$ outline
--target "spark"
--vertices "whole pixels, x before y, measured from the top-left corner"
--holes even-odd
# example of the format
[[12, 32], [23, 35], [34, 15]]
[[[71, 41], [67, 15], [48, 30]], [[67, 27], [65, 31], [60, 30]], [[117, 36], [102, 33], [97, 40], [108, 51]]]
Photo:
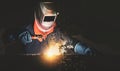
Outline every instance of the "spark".
[[61, 59], [62, 57], [62, 53], [60, 51], [58, 44], [57, 43], [55, 44], [51, 44], [44, 52], [42, 58], [43, 63], [46, 65], [55, 65], [63, 59]]

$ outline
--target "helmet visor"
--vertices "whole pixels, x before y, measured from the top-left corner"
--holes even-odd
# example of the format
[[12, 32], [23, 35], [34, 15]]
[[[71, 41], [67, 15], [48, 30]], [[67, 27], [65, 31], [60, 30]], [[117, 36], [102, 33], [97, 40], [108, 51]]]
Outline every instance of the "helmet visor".
[[46, 22], [55, 21], [56, 17], [57, 16], [44, 16], [43, 21]]

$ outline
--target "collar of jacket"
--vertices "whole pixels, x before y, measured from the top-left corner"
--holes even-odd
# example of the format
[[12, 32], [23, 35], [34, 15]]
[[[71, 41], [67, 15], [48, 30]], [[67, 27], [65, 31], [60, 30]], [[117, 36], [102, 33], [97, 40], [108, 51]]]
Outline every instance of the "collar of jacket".
[[34, 22], [34, 31], [35, 35], [42, 35], [42, 38], [33, 37], [33, 39], [38, 39], [41, 43], [43, 39], [45, 40], [48, 34], [52, 33], [53, 32], [56, 25], [56, 23], [54, 23], [54, 24], [50, 29], [46, 30], [41, 27], [38, 23], [36, 19]]

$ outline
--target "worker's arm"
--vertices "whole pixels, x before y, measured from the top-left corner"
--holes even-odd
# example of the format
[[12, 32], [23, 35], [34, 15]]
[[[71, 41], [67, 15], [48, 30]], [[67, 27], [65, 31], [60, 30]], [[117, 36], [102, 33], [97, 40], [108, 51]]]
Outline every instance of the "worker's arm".
[[71, 36], [70, 38], [69, 35], [65, 34], [58, 30], [56, 31], [50, 35], [49, 34], [47, 41], [48, 39], [48, 43], [52, 41], [51, 40], [57, 43], [61, 44], [60, 49], [61, 52], [67, 54], [74, 54], [83, 55], [87, 55], [92, 56], [90, 55], [95, 55], [95, 50], [89, 46], [88, 47], [87, 43], [83, 43], [83, 41], [78, 40], [77, 41], [75, 37], [74, 40]]

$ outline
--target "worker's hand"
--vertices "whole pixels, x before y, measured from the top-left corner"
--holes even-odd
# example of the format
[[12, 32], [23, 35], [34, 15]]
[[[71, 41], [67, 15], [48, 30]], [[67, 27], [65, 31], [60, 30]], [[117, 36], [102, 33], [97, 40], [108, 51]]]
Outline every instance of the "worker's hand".
[[93, 49], [89, 47], [84, 45], [84, 44], [77, 43], [74, 48], [74, 52], [80, 55], [85, 55], [94, 56], [95, 54]]
[[27, 31], [25, 31], [19, 35], [19, 39], [24, 43], [22, 44], [26, 44], [32, 42], [32, 38], [29, 32]]

